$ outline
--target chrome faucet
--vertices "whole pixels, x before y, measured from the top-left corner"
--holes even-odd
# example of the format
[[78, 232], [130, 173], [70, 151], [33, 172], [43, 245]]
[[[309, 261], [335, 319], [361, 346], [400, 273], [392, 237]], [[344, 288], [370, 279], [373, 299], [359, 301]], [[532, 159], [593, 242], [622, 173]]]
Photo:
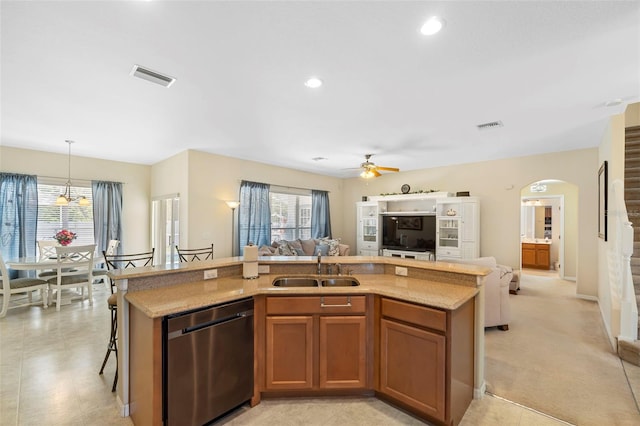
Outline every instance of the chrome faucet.
[[317, 257], [317, 274], [320, 275], [322, 271], [321, 264], [321, 252], [318, 252]]

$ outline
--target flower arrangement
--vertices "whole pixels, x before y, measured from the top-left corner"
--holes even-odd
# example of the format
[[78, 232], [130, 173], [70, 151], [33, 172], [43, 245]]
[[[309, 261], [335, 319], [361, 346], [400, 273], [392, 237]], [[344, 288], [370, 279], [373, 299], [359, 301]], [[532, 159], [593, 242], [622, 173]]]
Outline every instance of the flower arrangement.
[[73, 232], [65, 229], [61, 230], [55, 234], [54, 238], [57, 240], [60, 245], [65, 246], [69, 245], [77, 237], [76, 233]]

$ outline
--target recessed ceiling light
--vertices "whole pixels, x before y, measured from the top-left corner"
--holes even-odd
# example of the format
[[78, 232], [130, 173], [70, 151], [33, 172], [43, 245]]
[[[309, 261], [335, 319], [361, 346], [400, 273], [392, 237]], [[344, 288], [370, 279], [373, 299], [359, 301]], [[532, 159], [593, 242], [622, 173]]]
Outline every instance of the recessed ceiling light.
[[439, 32], [445, 25], [445, 21], [441, 18], [437, 16], [432, 16], [424, 23], [420, 29], [420, 32], [424, 35], [433, 35]]
[[316, 77], [311, 77], [305, 82], [305, 86], [313, 89], [318, 88], [321, 86], [322, 86], [323, 82], [322, 80]]
[[319, 161], [323, 161], [328, 159], [325, 157], [315, 157], [313, 158], [312, 159], [312, 160], [317, 162]]

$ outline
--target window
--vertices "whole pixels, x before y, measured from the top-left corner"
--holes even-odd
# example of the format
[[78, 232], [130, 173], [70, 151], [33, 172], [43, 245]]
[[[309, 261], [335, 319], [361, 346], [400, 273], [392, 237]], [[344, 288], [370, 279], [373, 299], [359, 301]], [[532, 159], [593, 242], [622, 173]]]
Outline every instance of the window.
[[310, 191], [284, 192], [286, 190], [272, 187], [270, 193], [271, 227], [271, 241], [303, 239], [307, 239], [311, 238], [311, 207], [312, 203]]
[[91, 205], [87, 206], [79, 206], [76, 202], [72, 202], [67, 206], [58, 206], [55, 204], [57, 197], [65, 191], [65, 185], [45, 183], [38, 180], [38, 210], [37, 229], [36, 240], [43, 240], [52, 239], [56, 232], [62, 229], [69, 229], [77, 234], [74, 244], [81, 245], [94, 244], [94, 234], [92, 190], [90, 186], [71, 186], [71, 193], [73, 197], [85, 196], [90, 201]]

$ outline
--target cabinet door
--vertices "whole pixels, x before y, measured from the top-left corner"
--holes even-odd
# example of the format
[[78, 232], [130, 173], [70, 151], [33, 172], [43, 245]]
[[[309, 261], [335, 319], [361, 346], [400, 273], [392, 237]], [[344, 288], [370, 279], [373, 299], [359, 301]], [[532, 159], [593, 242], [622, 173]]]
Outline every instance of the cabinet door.
[[266, 384], [267, 389], [312, 389], [313, 383], [313, 316], [282, 316], [280, 317], [266, 317], [266, 352], [265, 356]]
[[365, 316], [320, 316], [319, 321], [319, 353], [319, 382], [320, 388], [328, 389], [333, 388], [366, 388], [366, 323]]
[[522, 267], [536, 267], [536, 254], [535, 245], [526, 244], [522, 244]]
[[412, 407], [440, 420], [445, 421], [445, 404], [446, 340], [444, 336], [382, 318], [381, 322], [380, 373], [380, 383], [382, 392]]
[[550, 265], [549, 247], [545, 245], [539, 245], [536, 249], [536, 264], [539, 268], [544, 269], [549, 269]]

